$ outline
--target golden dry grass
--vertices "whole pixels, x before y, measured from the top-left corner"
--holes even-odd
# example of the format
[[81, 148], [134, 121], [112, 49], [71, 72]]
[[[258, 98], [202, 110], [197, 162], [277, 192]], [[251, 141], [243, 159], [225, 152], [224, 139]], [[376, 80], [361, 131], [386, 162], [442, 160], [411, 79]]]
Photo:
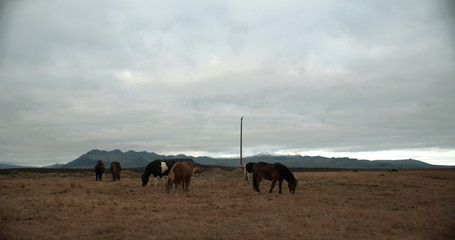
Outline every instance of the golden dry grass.
[[392, 173], [379, 171], [351, 172], [310, 172], [294, 173], [299, 182], [295, 195], [290, 195], [285, 181], [282, 195], [277, 194], [277, 186], [272, 194], [268, 193], [271, 181], [261, 181], [261, 193], [254, 192], [252, 185], [244, 181], [240, 168], [231, 172], [213, 169], [201, 176], [193, 177], [189, 193], [183, 193], [181, 188], [166, 195], [164, 185], [161, 181], [155, 189], [152, 184], [142, 188], [139, 173], [124, 171], [120, 182], [113, 182], [109, 175], [105, 175], [102, 182], [95, 182], [95, 173], [36, 173], [14, 172], [7, 175], [0, 175], [0, 239], [455, 239], [455, 170], [437, 170], [403, 171]]

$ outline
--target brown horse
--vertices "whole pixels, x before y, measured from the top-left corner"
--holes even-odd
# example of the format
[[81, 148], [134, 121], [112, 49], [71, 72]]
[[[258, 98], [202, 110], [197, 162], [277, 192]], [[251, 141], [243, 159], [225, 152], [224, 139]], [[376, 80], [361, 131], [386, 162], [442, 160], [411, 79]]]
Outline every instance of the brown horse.
[[185, 192], [189, 191], [189, 189], [191, 178], [193, 173], [192, 168], [193, 170], [192, 164], [189, 162], [176, 162], [170, 171], [168, 177], [166, 181], [166, 192], [169, 193], [174, 183], [176, 190], [178, 185], [182, 184], [183, 191]]
[[289, 189], [291, 194], [294, 194], [297, 182], [293, 174], [287, 167], [280, 163], [271, 164], [263, 162], [257, 162], [253, 167], [253, 188], [259, 193], [259, 184], [262, 178], [273, 181], [269, 192], [271, 194], [277, 180], [279, 183], [279, 193], [282, 194], [282, 185], [283, 179], [287, 181]]
[[94, 168], [96, 175], [96, 181], [100, 181], [102, 180], [102, 176], [105, 170], [105, 168], [104, 163], [100, 160], [98, 160], [97, 163]]
[[200, 167], [195, 167], [193, 170], [193, 175], [200, 174], [198, 175], [202, 175], [203, 171], [204, 170]]
[[112, 162], [110, 168], [111, 174], [112, 172], [113, 181], [120, 180], [121, 167], [119, 162]]

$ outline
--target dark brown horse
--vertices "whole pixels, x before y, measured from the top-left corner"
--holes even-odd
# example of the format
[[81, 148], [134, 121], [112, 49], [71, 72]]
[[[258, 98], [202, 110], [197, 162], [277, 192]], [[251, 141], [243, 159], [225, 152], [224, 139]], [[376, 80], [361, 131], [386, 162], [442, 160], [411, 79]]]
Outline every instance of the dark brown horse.
[[97, 163], [94, 168], [96, 175], [96, 181], [100, 181], [102, 180], [102, 176], [105, 170], [105, 168], [104, 163], [100, 160], [98, 160]]
[[182, 187], [184, 192], [188, 192], [189, 190], [190, 183], [193, 172], [193, 168], [191, 163], [189, 162], [176, 162], [170, 171], [168, 177], [166, 181], [166, 192], [169, 193], [174, 183], [176, 190], [178, 185], [182, 184]]
[[262, 178], [273, 181], [272, 182], [269, 192], [271, 194], [277, 180], [279, 183], [279, 193], [282, 194], [282, 183], [284, 179], [288, 182], [288, 186], [291, 194], [295, 194], [295, 189], [297, 185], [297, 181], [292, 173], [287, 167], [280, 163], [271, 164], [263, 162], [257, 162], [253, 167], [253, 188], [259, 193], [259, 184]]
[[112, 162], [110, 168], [111, 174], [112, 172], [113, 181], [120, 180], [121, 167], [119, 162]]

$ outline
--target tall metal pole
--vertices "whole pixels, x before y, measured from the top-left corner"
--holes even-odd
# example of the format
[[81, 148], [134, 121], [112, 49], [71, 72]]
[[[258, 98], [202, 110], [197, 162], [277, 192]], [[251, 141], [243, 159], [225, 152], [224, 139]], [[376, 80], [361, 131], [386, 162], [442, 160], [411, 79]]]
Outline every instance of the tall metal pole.
[[243, 123], [243, 116], [241, 117], [240, 130], [240, 167], [242, 167], [243, 166], [242, 161], [242, 139]]

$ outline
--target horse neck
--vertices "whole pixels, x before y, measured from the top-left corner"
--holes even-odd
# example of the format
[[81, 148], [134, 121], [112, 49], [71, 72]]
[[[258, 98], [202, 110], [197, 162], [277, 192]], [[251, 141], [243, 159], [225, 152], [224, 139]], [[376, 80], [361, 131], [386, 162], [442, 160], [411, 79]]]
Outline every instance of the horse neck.
[[288, 172], [285, 177], [285, 179], [288, 183], [293, 182], [297, 181], [296, 180], [293, 174], [289, 169]]
[[173, 169], [169, 172], [168, 177], [168, 181], [169, 181], [173, 182], [175, 178], [175, 174], [173, 170]]
[[144, 174], [144, 175], [147, 179], [151, 174], [151, 167], [153, 166], [147, 166], [143, 174]]

